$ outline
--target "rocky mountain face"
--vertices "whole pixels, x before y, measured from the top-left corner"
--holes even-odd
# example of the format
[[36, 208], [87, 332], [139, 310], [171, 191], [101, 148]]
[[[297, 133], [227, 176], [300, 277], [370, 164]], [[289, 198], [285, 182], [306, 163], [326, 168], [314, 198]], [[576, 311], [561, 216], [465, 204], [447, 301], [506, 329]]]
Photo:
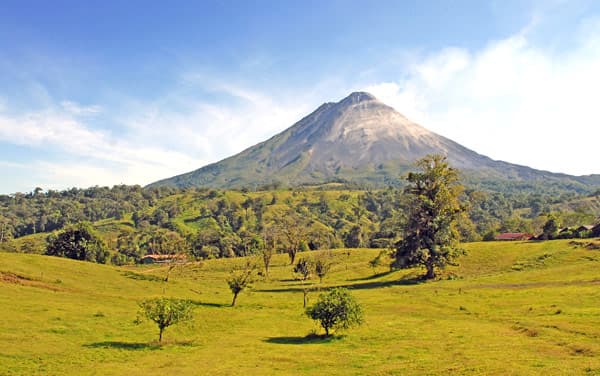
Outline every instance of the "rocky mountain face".
[[468, 178], [478, 182], [493, 181], [530, 181], [582, 185], [599, 181], [598, 176], [578, 177], [551, 173], [493, 160], [464, 147], [411, 121], [395, 110], [379, 101], [369, 93], [356, 92], [336, 103], [326, 103], [288, 129], [266, 141], [251, 147], [236, 155], [188, 173], [156, 182], [150, 186], [168, 185], [181, 187], [252, 188], [275, 183], [286, 185], [319, 184], [336, 181], [381, 186], [388, 184], [397, 184], [403, 172], [410, 168], [417, 159], [432, 153], [445, 155], [452, 166], [461, 170]]

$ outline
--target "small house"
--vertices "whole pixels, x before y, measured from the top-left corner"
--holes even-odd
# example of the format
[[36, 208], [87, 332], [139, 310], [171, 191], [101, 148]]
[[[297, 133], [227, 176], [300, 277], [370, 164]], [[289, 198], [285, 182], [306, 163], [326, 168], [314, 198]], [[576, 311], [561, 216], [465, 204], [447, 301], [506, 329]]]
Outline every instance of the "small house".
[[596, 224], [591, 230], [591, 236], [594, 237], [600, 237], [600, 224]]
[[151, 254], [145, 256], [141, 258], [140, 262], [143, 264], [164, 263], [168, 263], [176, 261], [181, 262], [185, 260], [185, 255], [177, 254]]
[[532, 234], [526, 233], [502, 233], [495, 236], [495, 240], [512, 241], [517, 241], [530, 240], [534, 237]]

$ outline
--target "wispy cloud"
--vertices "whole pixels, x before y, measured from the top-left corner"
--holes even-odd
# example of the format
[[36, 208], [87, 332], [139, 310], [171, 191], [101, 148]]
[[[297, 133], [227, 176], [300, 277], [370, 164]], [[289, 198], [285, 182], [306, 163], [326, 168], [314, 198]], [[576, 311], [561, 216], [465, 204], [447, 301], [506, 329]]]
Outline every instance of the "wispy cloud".
[[[29, 147], [36, 152], [32, 153], [33, 162], [23, 166], [29, 173], [31, 187], [42, 185], [48, 188], [62, 188], [73, 186], [124, 184], [146, 184], [157, 180], [193, 170], [242, 150], [288, 127], [310, 108], [306, 103], [277, 100], [262, 93], [229, 83], [222, 82], [218, 85], [212, 82], [209, 89], [236, 100], [225, 103], [196, 99], [176, 90], [167, 94], [158, 102], [134, 102], [126, 114], [109, 113], [100, 106], [84, 106], [72, 101], [62, 101], [43, 110], [16, 115], [0, 112], [0, 142]], [[113, 127], [101, 127], [98, 123], [111, 123]], [[37, 158], [37, 154], [44, 154], [44, 159]]]
[[[447, 48], [422, 59], [412, 66], [406, 76], [396, 81], [381, 82], [370, 86], [368, 90], [412, 119], [433, 130], [491, 157], [543, 169], [578, 174], [600, 173], [594, 155], [600, 134], [597, 124], [597, 89], [600, 85], [600, 28], [585, 26], [569, 49], [558, 52], [542, 49], [533, 45], [528, 37], [529, 28], [511, 37], [490, 43], [482, 50], [472, 52], [464, 49]], [[585, 25], [600, 23], [589, 21]]]

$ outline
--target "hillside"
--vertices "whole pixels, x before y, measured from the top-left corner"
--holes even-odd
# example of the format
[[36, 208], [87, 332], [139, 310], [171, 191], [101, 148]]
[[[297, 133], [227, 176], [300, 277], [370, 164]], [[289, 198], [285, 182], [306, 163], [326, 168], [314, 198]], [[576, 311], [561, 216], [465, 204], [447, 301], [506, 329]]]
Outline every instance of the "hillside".
[[155, 182], [149, 186], [236, 188], [253, 188], [269, 185], [295, 186], [339, 181], [375, 187], [400, 184], [401, 175], [413, 166], [416, 160], [428, 154], [444, 154], [453, 166], [461, 170], [471, 183], [492, 187], [505, 184], [526, 187], [532, 184], [551, 184], [563, 188], [578, 191], [589, 191], [595, 186], [600, 186], [600, 175], [577, 177], [537, 170], [500, 161], [495, 161], [431, 131], [411, 121], [395, 110], [379, 101], [369, 93], [356, 92], [336, 103], [326, 103], [286, 130], [266, 141], [251, 147], [234, 156], [185, 174]]
[[[302, 295], [283, 254], [275, 259], [270, 281], [258, 280], [252, 292], [240, 295], [237, 308], [228, 307], [231, 297], [225, 282], [229, 270], [244, 259], [211, 260], [176, 271], [168, 283], [162, 282], [165, 270], [157, 266], [121, 268], [43, 256], [0, 253], [0, 375], [45, 374], [161, 375], [166, 371], [183, 375], [205, 373], [216, 375], [244, 374], [303, 375], [424, 374], [600, 374], [600, 309], [598, 305], [598, 266], [600, 255], [595, 251], [572, 245], [568, 240], [536, 243], [476, 243], [465, 245], [469, 254], [460, 260], [460, 266], [447, 270], [442, 280], [419, 284], [410, 278], [421, 271], [410, 270], [388, 273], [384, 267], [373, 271], [367, 264], [379, 250], [335, 250], [337, 265], [325, 279], [322, 287], [347, 286], [364, 307], [366, 322], [362, 327], [346, 332], [343, 337], [326, 341], [305, 336], [318, 328], [302, 314]], [[137, 302], [144, 298], [163, 295], [193, 300], [195, 304], [195, 323], [191, 326], [174, 326], [166, 330], [164, 347], [156, 346], [157, 328], [147, 322], [135, 326]], [[309, 302], [314, 302], [317, 293], [311, 293]], [[299, 257], [313, 257], [313, 251]]]

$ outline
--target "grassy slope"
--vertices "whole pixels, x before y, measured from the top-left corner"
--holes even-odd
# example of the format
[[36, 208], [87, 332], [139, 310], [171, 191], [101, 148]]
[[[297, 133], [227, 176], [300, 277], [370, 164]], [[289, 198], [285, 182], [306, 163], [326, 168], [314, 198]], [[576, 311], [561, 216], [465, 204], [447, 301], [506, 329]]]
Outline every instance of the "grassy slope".
[[[415, 284], [409, 279], [417, 270], [386, 273], [384, 267], [376, 277], [366, 263], [379, 252], [375, 250], [336, 250], [338, 265], [324, 282], [326, 286], [349, 285], [365, 310], [366, 324], [342, 337], [327, 341], [305, 339], [306, 335], [317, 328], [302, 312], [302, 295], [283, 254], [276, 258], [270, 282], [256, 282], [253, 292], [240, 295], [237, 308], [228, 307], [231, 296], [224, 281], [233, 264], [244, 260], [213, 260], [177, 272], [167, 284], [159, 280], [165, 272], [155, 266], [120, 268], [35, 255], [0, 253], [0, 370], [0, 374], [129, 374], [133, 375], [186, 374], [329, 374], [334, 375], [371, 374], [565, 374], [600, 373], [600, 297], [598, 269], [600, 254], [595, 251], [573, 247], [567, 240], [539, 243], [475, 243], [466, 245], [468, 252], [459, 266], [445, 271], [458, 279]], [[159, 347], [153, 344], [158, 332], [151, 323], [134, 326], [138, 301], [146, 297], [164, 295], [193, 299], [197, 304], [194, 326], [174, 326], [166, 330], [166, 345]]]

